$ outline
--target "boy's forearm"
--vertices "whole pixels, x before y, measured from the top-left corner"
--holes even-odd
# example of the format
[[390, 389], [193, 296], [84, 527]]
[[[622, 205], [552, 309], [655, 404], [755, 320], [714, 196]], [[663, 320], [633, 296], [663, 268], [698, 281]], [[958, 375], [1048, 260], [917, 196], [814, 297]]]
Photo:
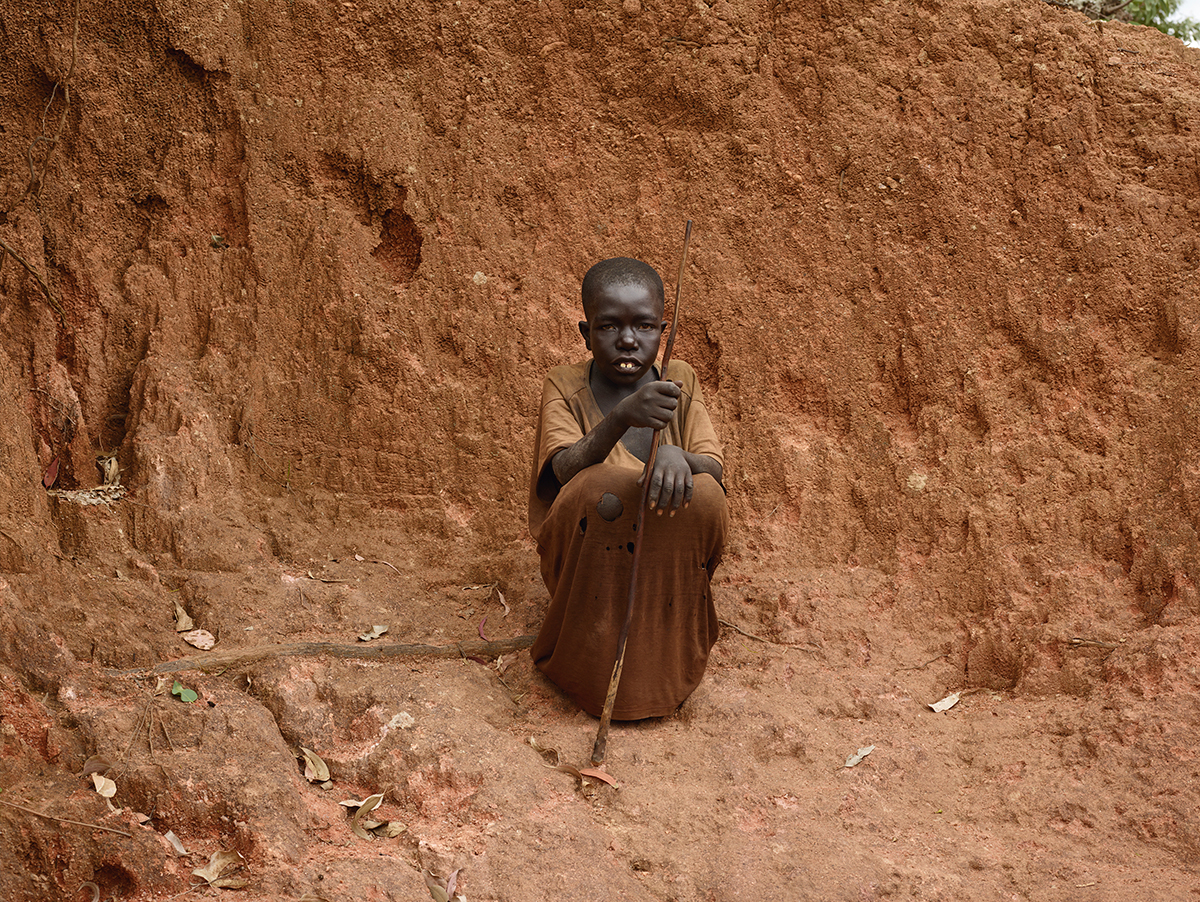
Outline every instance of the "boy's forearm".
[[716, 459], [709, 456], [692, 453], [684, 451], [684, 456], [693, 475], [704, 473], [710, 475], [720, 484], [723, 472], [723, 467]]
[[554, 474], [560, 485], [564, 486], [578, 473], [589, 466], [604, 461], [628, 428], [610, 413], [602, 422], [571, 446], [557, 453], [552, 459], [551, 463]]
[[[573, 445], [557, 453], [552, 459], [551, 464], [554, 474], [560, 485], [565, 485], [583, 469], [605, 460], [627, 429], [611, 414], [591, 431]], [[720, 483], [724, 472], [721, 463], [709, 456], [683, 451], [684, 457], [693, 475], [707, 473]]]

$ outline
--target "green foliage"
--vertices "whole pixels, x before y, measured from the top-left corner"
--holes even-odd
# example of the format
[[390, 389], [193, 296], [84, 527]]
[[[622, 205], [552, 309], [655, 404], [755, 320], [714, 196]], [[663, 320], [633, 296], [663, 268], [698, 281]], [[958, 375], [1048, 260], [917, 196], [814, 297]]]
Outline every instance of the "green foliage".
[[178, 681], [174, 681], [173, 686], [171, 691], [173, 695], [178, 696], [183, 702], [188, 703], [195, 702], [198, 698], [198, 694], [192, 689], [185, 687]]
[[1200, 39], [1200, 22], [1190, 18], [1184, 19], [1174, 19], [1180, 0], [1131, 0], [1125, 8], [1105, 12], [1109, 15], [1131, 22], [1154, 28], [1168, 35], [1183, 41], [1194, 41]]

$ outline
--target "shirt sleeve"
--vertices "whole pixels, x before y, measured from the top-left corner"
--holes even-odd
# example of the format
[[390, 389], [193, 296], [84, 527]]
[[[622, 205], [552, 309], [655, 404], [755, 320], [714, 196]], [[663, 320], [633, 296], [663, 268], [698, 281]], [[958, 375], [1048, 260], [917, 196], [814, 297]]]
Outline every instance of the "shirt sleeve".
[[536, 479], [535, 488], [539, 497], [548, 504], [552, 502], [560, 487], [550, 462], [556, 453], [573, 445], [584, 436], [582, 424], [578, 422], [559, 386], [552, 377], [547, 379], [544, 386], [539, 421], [540, 426], [536, 451]]
[[533, 467], [531, 477], [529, 499], [529, 526], [531, 534], [536, 538], [552, 503], [561, 487], [553, 472], [551, 461], [556, 453], [575, 444], [584, 434], [583, 424], [578, 421], [571, 408], [569, 398], [577, 388], [578, 377], [567, 367], [555, 367], [544, 380], [534, 444]]
[[669, 377], [683, 383], [683, 391], [687, 401], [687, 406], [681, 417], [682, 424], [678, 437], [679, 445], [687, 452], [711, 457], [723, 466], [723, 448], [718, 438], [705, 404], [699, 380], [691, 366], [683, 362], [672, 362], [669, 369]]

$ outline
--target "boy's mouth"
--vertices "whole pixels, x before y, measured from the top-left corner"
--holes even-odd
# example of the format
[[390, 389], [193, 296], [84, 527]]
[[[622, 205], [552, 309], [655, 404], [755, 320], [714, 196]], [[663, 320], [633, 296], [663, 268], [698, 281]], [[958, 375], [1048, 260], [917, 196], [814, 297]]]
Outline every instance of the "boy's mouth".
[[640, 367], [635, 361], [622, 361], [616, 364], [619, 371], [633, 373]]

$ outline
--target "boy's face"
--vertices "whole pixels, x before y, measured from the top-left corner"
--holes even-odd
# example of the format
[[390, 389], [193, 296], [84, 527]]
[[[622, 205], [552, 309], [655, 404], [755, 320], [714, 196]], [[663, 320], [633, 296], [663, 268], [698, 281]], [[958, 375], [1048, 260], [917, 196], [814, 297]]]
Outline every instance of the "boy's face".
[[587, 347], [592, 353], [598, 375], [613, 386], [625, 388], [638, 387], [648, 376], [653, 379], [652, 366], [657, 358], [661, 337], [668, 324], [663, 319], [663, 301], [650, 286], [637, 282], [604, 286], [590, 298], [588, 319], [578, 324]]

